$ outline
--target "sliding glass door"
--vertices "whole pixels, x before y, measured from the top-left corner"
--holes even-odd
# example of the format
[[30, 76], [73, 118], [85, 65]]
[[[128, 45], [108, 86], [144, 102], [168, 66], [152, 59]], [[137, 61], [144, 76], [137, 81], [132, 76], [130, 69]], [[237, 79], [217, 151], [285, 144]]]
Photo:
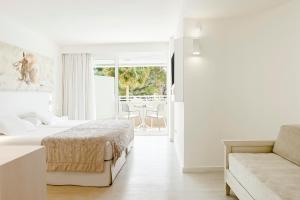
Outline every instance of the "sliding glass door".
[[146, 129], [147, 130], [165, 130], [167, 126], [167, 111], [168, 113], [167, 104], [167, 68], [165, 65], [153, 64], [126, 64], [120, 63], [118, 70], [119, 99], [119, 116], [129, 116], [130, 119], [134, 121], [136, 128], [140, 128], [144, 133]]

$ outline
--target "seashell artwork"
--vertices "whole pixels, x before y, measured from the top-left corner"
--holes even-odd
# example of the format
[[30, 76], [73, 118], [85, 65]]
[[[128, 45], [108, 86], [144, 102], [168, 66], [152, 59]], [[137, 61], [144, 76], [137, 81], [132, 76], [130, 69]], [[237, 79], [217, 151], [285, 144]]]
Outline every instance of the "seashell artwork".
[[40, 91], [45, 91], [49, 92], [53, 91], [54, 81], [54, 60], [45, 56], [40, 55], [37, 53], [33, 53], [23, 49], [6, 43], [0, 42], [0, 90], [17, 90]]
[[20, 81], [22, 81], [26, 83], [27, 84], [37, 84], [39, 83], [38, 78], [38, 74], [37, 61], [34, 55], [29, 53], [27, 54], [26, 55], [24, 51], [23, 53], [23, 57], [21, 60], [14, 64], [14, 66], [19, 73], [20, 73], [20, 77], [17, 79]]

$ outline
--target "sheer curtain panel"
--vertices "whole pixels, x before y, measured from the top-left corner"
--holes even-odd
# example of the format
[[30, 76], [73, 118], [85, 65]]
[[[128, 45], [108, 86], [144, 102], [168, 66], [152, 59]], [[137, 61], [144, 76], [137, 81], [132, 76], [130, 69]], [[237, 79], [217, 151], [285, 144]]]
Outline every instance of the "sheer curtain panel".
[[63, 54], [62, 57], [62, 114], [69, 117], [69, 119], [76, 120], [92, 120], [96, 118], [95, 99], [93, 62], [91, 54]]

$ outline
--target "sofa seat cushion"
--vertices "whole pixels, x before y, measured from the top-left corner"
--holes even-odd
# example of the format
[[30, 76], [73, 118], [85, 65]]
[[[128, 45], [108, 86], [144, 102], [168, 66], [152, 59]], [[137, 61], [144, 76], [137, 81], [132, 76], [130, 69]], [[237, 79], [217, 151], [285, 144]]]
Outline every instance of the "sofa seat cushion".
[[273, 153], [233, 153], [229, 155], [229, 170], [231, 173], [238, 181], [249, 193], [255, 200], [300, 200], [300, 167], [289, 161]]
[[276, 141], [273, 150], [274, 154], [275, 153], [286, 159], [290, 160], [290, 161], [295, 163], [300, 166], [300, 125], [285, 125], [281, 127], [279, 135]]

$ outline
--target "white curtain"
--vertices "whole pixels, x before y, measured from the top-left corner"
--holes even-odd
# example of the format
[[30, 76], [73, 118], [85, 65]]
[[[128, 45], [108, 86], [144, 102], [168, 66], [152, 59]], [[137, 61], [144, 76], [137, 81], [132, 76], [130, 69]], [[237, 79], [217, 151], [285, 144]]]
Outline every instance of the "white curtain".
[[69, 119], [80, 120], [92, 120], [96, 118], [95, 98], [94, 81], [94, 77], [92, 56], [89, 54], [63, 54], [62, 57], [62, 114], [69, 117]]

